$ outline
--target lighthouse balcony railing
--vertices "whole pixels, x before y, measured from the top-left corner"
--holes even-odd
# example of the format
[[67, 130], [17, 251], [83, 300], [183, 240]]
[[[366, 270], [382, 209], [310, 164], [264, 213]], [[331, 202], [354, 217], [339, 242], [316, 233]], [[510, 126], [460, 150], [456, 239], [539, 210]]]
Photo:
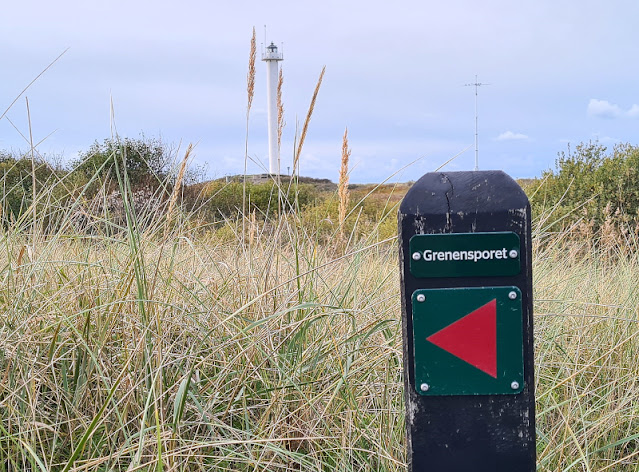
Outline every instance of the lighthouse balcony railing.
[[278, 53], [262, 53], [262, 60], [283, 60], [283, 53], [282, 53], [276, 52]]

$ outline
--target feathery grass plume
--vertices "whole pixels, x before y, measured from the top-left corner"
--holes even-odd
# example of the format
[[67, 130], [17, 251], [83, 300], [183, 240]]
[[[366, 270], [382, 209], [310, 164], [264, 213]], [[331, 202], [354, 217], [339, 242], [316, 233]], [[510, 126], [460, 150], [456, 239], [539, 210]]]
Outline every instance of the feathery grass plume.
[[[256, 36], [255, 27], [253, 27], [249, 59], [247, 78], [247, 95], [246, 126], [245, 149], [244, 169], [243, 188], [242, 207], [243, 215], [246, 215], [246, 177], [247, 173], [248, 151], [249, 121], [250, 111], [254, 95], [255, 81], [256, 40]], [[243, 216], [243, 221], [242, 238], [244, 238], [245, 229], [244, 218]]]
[[338, 193], [339, 199], [339, 222], [340, 234], [344, 236], [344, 225], [349, 203], [349, 192], [348, 183], [349, 179], [348, 170], [348, 164], [351, 152], [349, 149], [348, 144], [347, 127], [343, 137], [341, 165], [339, 175]]
[[314, 108], [317, 96], [319, 92], [325, 71], [325, 65], [321, 72], [313, 94], [309, 108], [306, 117], [302, 130], [296, 153], [295, 152], [293, 167], [293, 173], [294, 175], [298, 165], [300, 156], [303, 146], [310, 121]]
[[282, 98], [283, 76], [283, 72], [280, 67], [279, 74], [277, 90], [277, 108], [278, 112], [277, 123], [278, 147], [278, 152], [281, 148], [281, 142], [282, 132], [285, 125], [284, 118], [284, 110]]
[[[277, 88], [277, 110], [278, 114], [277, 119], [277, 142], [278, 156], [281, 150], [281, 141], [283, 129], [286, 123], [284, 121], [284, 110], [282, 97], [283, 79], [283, 71], [280, 67]], [[282, 199], [281, 176], [281, 171], [279, 159], [278, 160], [277, 178], [278, 196], [278, 215], [281, 215]]]
[[164, 231], [165, 237], [168, 231], [176, 201], [180, 193], [180, 192], [184, 178], [188, 160], [192, 151], [193, 146], [191, 142], [188, 146], [178, 172], [177, 178], [170, 199], [166, 217], [166, 223]]
[[256, 50], [256, 36], [255, 29], [253, 26], [253, 31], [251, 40], [251, 44], [247, 77], [247, 92], [248, 96], [247, 107], [247, 117], [251, 108], [254, 95], [255, 82], [255, 78], [256, 72], [255, 73]]

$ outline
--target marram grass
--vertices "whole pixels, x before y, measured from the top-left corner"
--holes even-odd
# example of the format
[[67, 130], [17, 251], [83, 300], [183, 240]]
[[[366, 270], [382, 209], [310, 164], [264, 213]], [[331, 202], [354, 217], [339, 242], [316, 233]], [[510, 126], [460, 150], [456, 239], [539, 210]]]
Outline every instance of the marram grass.
[[639, 471], [639, 465], [639, 353], [639, 258], [636, 246], [623, 248], [625, 253], [611, 255], [611, 248], [588, 249], [570, 252], [571, 247], [583, 247], [577, 243], [564, 242], [555, 248], [537, 250], [533, 268], [534, 274], [537, 404], [538, 470], [619, 471]]
[[[253, 217], [226, 223], [236, 231], [222, 233], [199, 227], [195, 220], [178, 213], [168, 222], [162, 212], [127, 197], [123, 224], [110, 230], [107, 213], [89, 230], [74, 223], [84, 203], [64, 208], [39, 206], [36, 220], [5, 221], [0, 237], [0, 471], [196, 471], [405, 471], [402, 355], [397, 240], [377, 241], [373, 221], [370, 238], [360, 236], [329, 243], [303, 217], [289, 214], [265, 223]], [[639, 288], [639, 259], [633, 251], [617, 254], [585, 247], [570, 253], [571, 241], [555, 245], [537, 242], [534, 262], [538, 453], [539, 471], [639, 471]], [[44, 231], [44, 219], [57, 221], [56, 231]], [[124, 178], [119, 189], [127, 196], [129, 192]], [[251, 237], [241, 234], [243, 225]]]

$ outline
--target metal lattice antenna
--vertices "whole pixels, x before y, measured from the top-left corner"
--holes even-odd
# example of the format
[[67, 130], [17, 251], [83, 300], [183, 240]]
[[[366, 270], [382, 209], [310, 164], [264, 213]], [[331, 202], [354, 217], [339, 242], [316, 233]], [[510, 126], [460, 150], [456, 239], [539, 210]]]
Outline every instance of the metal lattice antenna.
[[464, 86], [475, 86], [475, 166], [474, 170], [477, 171], [479, 170], [478, 163], [478, 87], [485, 85], [492, 85], [488, 83], [479, 83], [476, 74], [474, 83], [464, 84]]

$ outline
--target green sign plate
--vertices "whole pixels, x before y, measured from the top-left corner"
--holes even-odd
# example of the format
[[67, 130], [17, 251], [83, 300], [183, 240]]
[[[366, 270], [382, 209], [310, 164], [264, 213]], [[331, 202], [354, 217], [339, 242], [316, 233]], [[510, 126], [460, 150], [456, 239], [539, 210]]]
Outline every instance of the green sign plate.
[[517, 275], [520, 271], [520, 240], [518, 234], [511, 232], [486, 232], [482, 233], [424, 234], [412, 236], [409, 243], [410, 251], [410, 271], [413, 276], [420, 278], [467, 277], [486, 276], [508, 276]]
[[523, 361], [522, 292], [515, 286], [499, 287], [428, 289], [417, 290], [412, 294], [413, 317], [415, 386], [418, 393], [425, 396], [516, 394], [522, 391], [524, 382]]

